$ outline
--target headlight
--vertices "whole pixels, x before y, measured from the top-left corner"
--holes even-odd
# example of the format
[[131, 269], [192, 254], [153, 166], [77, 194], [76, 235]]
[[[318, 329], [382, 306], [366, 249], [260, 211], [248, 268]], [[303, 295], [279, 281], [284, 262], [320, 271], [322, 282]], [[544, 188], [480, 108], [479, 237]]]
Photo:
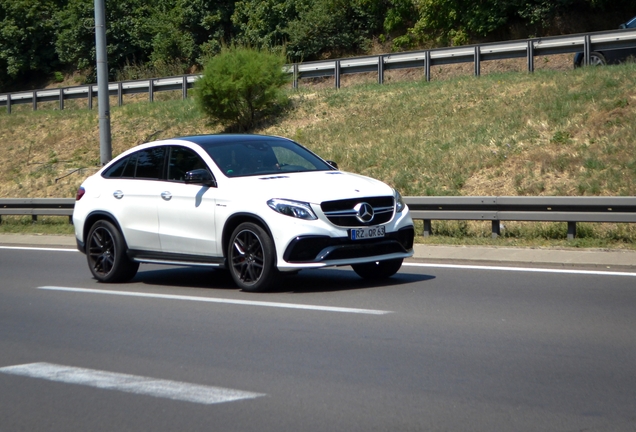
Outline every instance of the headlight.
[[396, 212], [399, 213], [403, 211], [406, 207], [406, 205], [400, 193], [395, 189], [394, 190], [394, 195], [396, 206]]
[[317, 217], [311, 208], [309, 203], [288, 200], [280, 199], [270, 199], [267, 203], [269, 207], [278, 212], [285, 215], [306, 220], [315, 220]]

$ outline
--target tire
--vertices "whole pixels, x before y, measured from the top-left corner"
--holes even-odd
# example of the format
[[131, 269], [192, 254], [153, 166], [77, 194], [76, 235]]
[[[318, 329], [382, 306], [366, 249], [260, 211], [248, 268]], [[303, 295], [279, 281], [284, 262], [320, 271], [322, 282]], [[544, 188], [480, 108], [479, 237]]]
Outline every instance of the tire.
[[590, 66], [603, 66], [607, 65], [605, 57], [600, 53], [596, 52], [592, 52], [591, 54], [590, 52]]
[[111, 223], [105, 220], [99, 220], [91, 228], [88, 235], [86, 245], [86, 254], [89, 268], [94, 277], [100, 282], [109, 283], [125, 282], [133, 278], [136, 274], [140, 264], [132, 261], [126, 256], [127, 246], [123, 237], [117, 228]]
[[259, 225], [250, 222], [246, 222], [239, 225], [232, 233], [228, 247], [228, 266], [233, 279], [237, 286], [247, 292], [261, 292], [266, 290], [278, 279], [279, 273], [275, 265], [276, 259], [275, 247], [273, 241], [267, 232]]
[[385, 279], [390, 277], [397, 273], [403, 263], [403, 259], [396, 259], [359, 264], [353, 264], [352, 267], [355, 272], [361, 277], [365, 279]]
[[[597, 52], [590, 52], [590, 66], [603, 66], [607, 64], [605, 57], [601, 53]], [[574, 59], [574, 67], [576, 68], [584, 66], [584, 61], [585, 61], [583, 53], [576, 53]]]

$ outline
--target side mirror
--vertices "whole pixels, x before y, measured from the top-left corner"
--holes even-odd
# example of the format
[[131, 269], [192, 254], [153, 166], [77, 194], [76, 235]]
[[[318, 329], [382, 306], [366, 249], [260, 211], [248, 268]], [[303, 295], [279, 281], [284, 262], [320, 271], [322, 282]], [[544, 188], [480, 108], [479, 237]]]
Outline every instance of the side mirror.
[[619, 24], [619, 29], [624, 29], [628, 28], [626, 26], [626, 24], [621, 24], [620, 26]]
[[338, 165], [335, 161], [327, 160], [326, 162], [335, 169], [338, 170]]
[[217, 187], [217, 184], [215, 180], [207, 169], [198, 169], [186, 172], [185, 177], [185, 184], [198, 184], [203, 186], [212, 187]]

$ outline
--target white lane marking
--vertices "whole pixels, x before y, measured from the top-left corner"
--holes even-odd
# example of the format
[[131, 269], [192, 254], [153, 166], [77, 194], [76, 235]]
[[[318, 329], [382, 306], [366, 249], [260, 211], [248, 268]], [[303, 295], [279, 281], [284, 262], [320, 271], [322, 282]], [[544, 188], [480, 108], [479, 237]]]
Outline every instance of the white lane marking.
[[503, 271], [522, 272], [547, 273], [567, 274], [586, 275], [615, 276], [627, 276], [636, 277], [636, 273], [626, 272], [601, 271], [562, 269], [534, 268], [517, 267], [495, 266], [464, 265], [442, 264], [409, 263], [408, 263], [404, 262], [403, 266], [438, 268], [460, 269], [481, 270]]
[[34, 247], [29, 247], [7, 246], [0, 246], [0, 249], [16, 250], [45, 251], [68, 252], [80, 252], [76, 249], [68, 248], [56, 248]]
[[85, 293], [124, 296], [152, 298], [175, 300], [181, 300], [203, 302], [231, 304], [270, 307], [296, 309], [322, 311], [361, 314], [382, 315], [392, 313], [391, 311], [351, 308], [312, 305], [274, 302], [253, 301], [230, 299], [201, 297], [195, 296], [172, 295], [166, 294], [105, 290], [49, 286], [42, 286], [37, 289], [46, 290]]
[[126, 374], [53, 364], [43, 362], [11, 366], [0, 368], [1, 373], [44, 379], [51, 381], [88, 386], [103, 389], [116, 390], [124, 392], [202, 404], [212, 404], [256, 398], [266, 394], [248, 392], [226, 388], [207, 386]]

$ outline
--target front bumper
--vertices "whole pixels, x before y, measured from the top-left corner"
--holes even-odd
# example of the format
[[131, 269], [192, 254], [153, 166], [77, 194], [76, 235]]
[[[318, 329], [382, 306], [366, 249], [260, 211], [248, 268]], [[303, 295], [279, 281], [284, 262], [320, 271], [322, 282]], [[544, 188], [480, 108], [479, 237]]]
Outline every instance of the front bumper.
[[414, 232], [413, 226], [407, 226], [395, 232], [387, 233], [385, 237], [377, 239], [361, 240], [352, 240], [346, 237], [335, 238], [326, 236], [300, 236], [291, 241], [284, 253], [283, 257], [286, 262], [292, 264], [304, 264], [323, 263], [327, 265], [337, 262], [341, 264], [349, 261], [353, 263], [365, 258], [376, 258], [386, 256], [389, 260], [397, 255], [410, 256], [413, 248]]

